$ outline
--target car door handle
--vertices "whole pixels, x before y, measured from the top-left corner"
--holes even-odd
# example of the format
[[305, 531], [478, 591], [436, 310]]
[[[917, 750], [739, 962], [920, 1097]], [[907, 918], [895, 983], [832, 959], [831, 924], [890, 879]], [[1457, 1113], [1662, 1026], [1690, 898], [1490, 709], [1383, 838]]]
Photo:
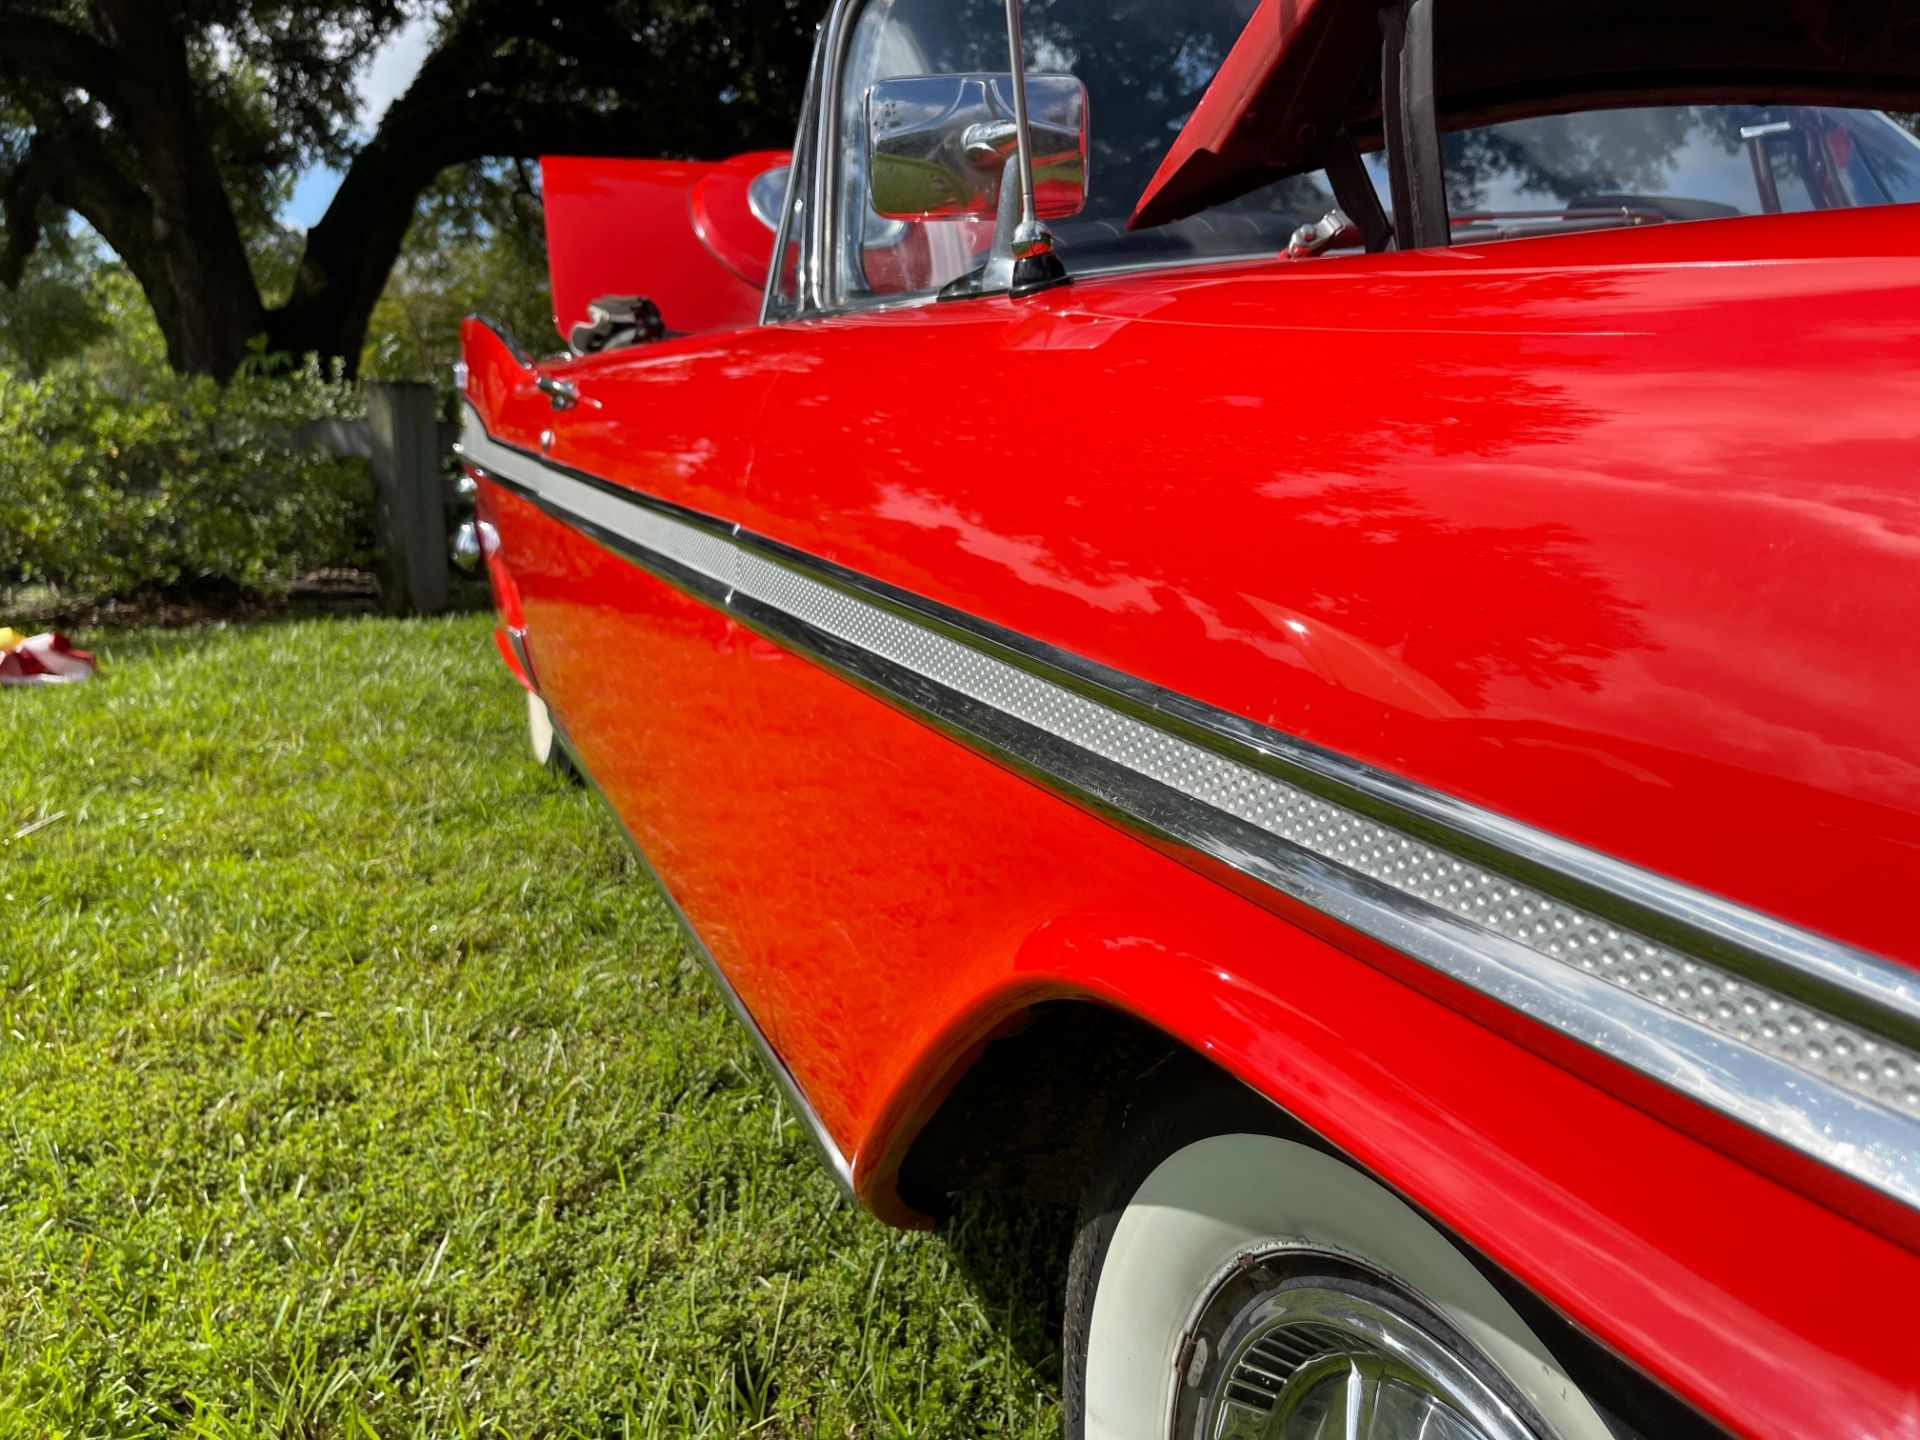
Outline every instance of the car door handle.
[[537, 388], [548, 397], [552, 409], [557, 412], [571, 410], [579, 404], [579, 394], [576, 386], [566, 380], [542, 374], [536, 376], [535, 383]]

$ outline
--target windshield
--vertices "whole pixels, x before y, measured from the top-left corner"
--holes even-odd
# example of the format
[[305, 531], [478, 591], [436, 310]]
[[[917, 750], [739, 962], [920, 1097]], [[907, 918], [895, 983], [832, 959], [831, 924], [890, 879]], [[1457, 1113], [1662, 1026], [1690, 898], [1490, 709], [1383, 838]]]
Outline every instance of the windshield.
[[[1024, 0], [1020, 11], [1029, 72], [1072, 73], [1088, 88], [1089, 146], [1086, 205], [1080, 216], [1050, 222], [1063, 260], [1076, 272], [1112, 265], [1277, 252], [1295, 227], [1318, 219], [1333, 203], [1320, 177], [1297, 177], [1203, 214], [1153, 230], [1129, 233], [1124, 226], [1136, 200], [1252, 14], [1257, 0], [1186, 0], [1177, 7], [1155, 0]], [[839, 122], [846, 164], [838, 190], [841, 292], [849, 297], [929, 293], [978, 265], [991, 242], [992, 221], [887, 222], [873, 213], [867, 201], [864, 107], [866, 89], [878, 80], [913, 75], [1007, 70], [1004, 0], [872, 0], [857, 21], [839, 83]]]
[[[1441, 138], [1455, 237], [1463, 241], [1569, 229], [1920, 200], [1920, 142], [1876, 112], [1793, 106], [1701, 105], [1627, 108], [1529, 119], [1449, 133]], [[1323, 174], [1295, 176], [1169, 225], [1129, 233], [1126, 219], [1256, 7], [1253, 0], [1022, 0], [1025, 61], [1032, 72], [1072, 73], [1088, 88], [1089, 146], [1086, 204], [1081, 215], [1052, 222], [1060, 254], [1072, 273], [1137, 265], [1281, 253], [1295, 228], [1319, 220], [1335, 203]], [[882, 78], [1006, 69], [1003, 0], [874, 0], [859, 13], [841, 71], [836, 99], [844, 165], [837, 187], [837, 293], [850, 303], [932, 293], [978, 267], [991, 244], [991, 220], [886, 221], [872, 211], [867, 196], [865, 109], [866, 89]], [[1384, 205], [1388, 191], [1382, 157], [1367, 161]]]

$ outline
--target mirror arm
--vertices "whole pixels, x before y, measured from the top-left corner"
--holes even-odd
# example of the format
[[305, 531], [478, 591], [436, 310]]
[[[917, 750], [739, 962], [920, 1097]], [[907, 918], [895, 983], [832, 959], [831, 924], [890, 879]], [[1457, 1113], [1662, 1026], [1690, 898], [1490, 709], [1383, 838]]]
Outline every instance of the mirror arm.
[[993, 241], [985, 266], [980, 272], [972, 293], [987, 294], [1010, 291], [1013, 283], [1015, 262], [1013, 240], [1020, 216], [1017, 166], [1011, 162], [1002, 167]]

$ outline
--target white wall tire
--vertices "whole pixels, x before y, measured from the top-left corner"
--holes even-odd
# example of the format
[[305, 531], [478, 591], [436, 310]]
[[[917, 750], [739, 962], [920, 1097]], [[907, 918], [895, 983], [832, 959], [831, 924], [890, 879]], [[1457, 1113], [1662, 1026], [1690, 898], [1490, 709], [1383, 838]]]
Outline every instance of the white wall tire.
[[548, 707], [542, 699], [531, 691], [525, 692], [529, 741], [533, 756], [537, 763], [551, 771], [569, 778], [575, 777], [575, 770], [565, 748], [559, 741]]
[[[1177, 1398], [1188, 1416], [1201, 1382], [1183, 1387], [1176, 1370], [1207, 1301], [1257, 1257], [1281, 1268], [1354, 1268], [1385, 1277], [1416, 1300], [1505, 1401], [1511, 1426], [1496, 1433], [1563, 1440], [1611, 1440], [1611, 1430], [1522, 1318], [1466, 1256], [1412, 1208], [1350, 1165], [1314, 1147], [1250, 1129], [1192, 1138], [1173, 1126], [1157, 1160], [1152, 1145], [1132, 1147], [1135, 1173], [1099, 1202], [1092, 1188], [1070, 1274], [1067, 1323], [1068, 1434], [1075, 1440], [1170, 1440]], [[1177, 1440], [1199, 1440], [1186, 1418]]]

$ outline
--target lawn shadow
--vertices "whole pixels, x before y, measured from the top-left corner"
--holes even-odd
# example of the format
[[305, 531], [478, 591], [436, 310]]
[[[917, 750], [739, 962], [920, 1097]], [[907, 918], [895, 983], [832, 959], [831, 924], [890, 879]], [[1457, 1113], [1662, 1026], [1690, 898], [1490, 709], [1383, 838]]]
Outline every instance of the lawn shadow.
[[1066, 1207], [998, 1193], [970, 1192], [951, 1196], [951, 1208], [936, 1230], [998, 1333], [1006, 1340], [1015, 1358], [1047, 1393], [1058, 1395], [1061, 1375], [1061, 1340], [1067, 1267], [1075, 1226], [1073, 1212]]

